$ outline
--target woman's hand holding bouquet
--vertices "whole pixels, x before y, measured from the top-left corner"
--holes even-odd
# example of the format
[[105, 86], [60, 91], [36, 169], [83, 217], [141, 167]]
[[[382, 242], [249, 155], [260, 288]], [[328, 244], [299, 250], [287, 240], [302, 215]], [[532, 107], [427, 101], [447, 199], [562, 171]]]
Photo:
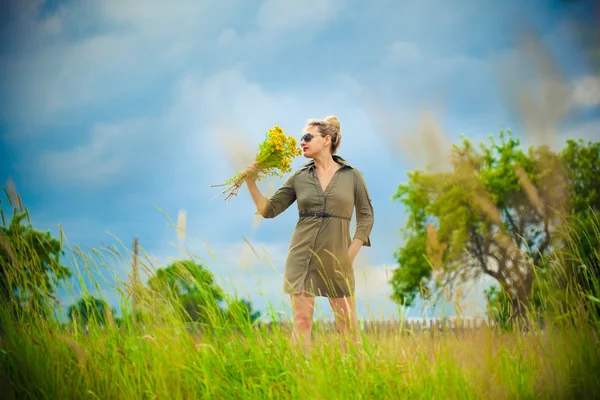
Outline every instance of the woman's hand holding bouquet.
[[219, 185], [214, 185], [211, 187], [216, 187], [230, 185], [222, 193], [228, 193], [225, 199], [226, 202], [238, 194], [239, 190], [246, 179], [254, 181], [277, 175], [281, 177], [286, 173], [291, 172], [291, 164], [293, 159], [302, 154], [301, 149], [297, 147], [297, 143], [296, 139], [290, 136], [286, 136], [282, 128], [275, 126], [267, 132], [266, 138], [259, 146], [258, 152], [253, 163], [242, 172], [237, 174], [232, 178]]

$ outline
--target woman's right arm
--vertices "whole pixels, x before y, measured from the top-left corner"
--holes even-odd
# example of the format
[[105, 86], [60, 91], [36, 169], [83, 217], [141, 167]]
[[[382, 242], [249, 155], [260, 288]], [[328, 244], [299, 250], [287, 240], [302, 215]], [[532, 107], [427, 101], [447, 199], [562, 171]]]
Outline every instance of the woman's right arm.
[[246, 175], [245, 182], [247, 186], [252, 199], [256, 206], [259, 213], [262, 214], [265, 212], [269, 202], [265, 196], [261, 193], [256, 183], [257, 173], [257, 167], [255, 162], [247, 167], [245, 171]]
[[246, 174], [245, 183], [246, 183], [252, 199], [256, 206], [259, 214], [266, 218], [273, 218], [285, 211], [296, 199], [296, 195], [293, 182], [294, 178], [294, 174], [287, 179], [281, 188], [280, 188], [268, 199], [261, 193], [256, 184], [257, 172], [257, 166], [255, 162], [245, 169]]

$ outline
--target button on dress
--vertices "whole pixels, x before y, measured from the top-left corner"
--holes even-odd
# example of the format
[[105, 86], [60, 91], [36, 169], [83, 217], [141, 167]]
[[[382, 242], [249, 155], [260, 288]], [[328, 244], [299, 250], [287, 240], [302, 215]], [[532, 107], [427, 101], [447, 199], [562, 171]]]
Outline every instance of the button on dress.
[[356, 228], [354, 237], [362, 240], [365, 246], [371, 246], [370, 235], [374, 221], [374, 211], [367, 187], [361, 172], [349, 164], [341, 157], [334, 155], [333, 159], [341, 165], [332, 178], [324, 192], [315, 171], [314, 159], [294, 172], [276, 192], [268, 200], [268, 205], [260, 214], [267, 219], [277, 217], [297, 200], [299, 219], [292, 235], [285, 264], [283, 288], [285, 294], [299, 293], [304, 287], [305, 295], [337, 298], [355, 295], [355, 280], [353, 268], [348, 257], [348, 250], [351, 243], [350, 230], [350, 221], [356, 209]]

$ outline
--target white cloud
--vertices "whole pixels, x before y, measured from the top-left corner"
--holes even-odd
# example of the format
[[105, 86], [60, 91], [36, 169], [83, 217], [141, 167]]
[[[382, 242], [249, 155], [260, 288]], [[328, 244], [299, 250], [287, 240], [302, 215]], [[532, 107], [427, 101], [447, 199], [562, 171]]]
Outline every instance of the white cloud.
[[[174, 169], [183, 166], [189, 169], [196, 169], [201, 166], [226, 167], [219, 153], [214, 151], [219, 145], [229, 158], [228, 174], [233, 174], [237, 168], [244, 166], [241, 162], [250, 162], [256, 150], [256, 144], [263, 140], [266, 130], [275, 124], [284, 124], [294, 118], [292, 114], [299, 105], [289, 97], [266, 94], [258, 84], [247, 81], [240, 71], [230, 70], [211, 76], [200, 82], [193, 76], [187, 76], [174, 85], [172, 106], [163, 116], [135, 118], [111, 125], [98, 125], [93, 128], [88, 143], [67, 149], [46, 151], [40, 158], [39, 167], [44, 176], [56, 183], [92, 186], [107, 186], [113, 181], [121, 181], [126, 175], [135, 176], [153, 169], [168, 152], [178, 154], [180, 163], [170, 168]], [[161, 168], [169, 170], [169, 162]]]
[[439, 122], [439, 116], [435, 109], [424, 109], [420, 111], [413, 108], [408, 109], [402, 108], [397, 111], [391, 109], [389, 105], [382, 101], [381, 97], [371, 93], [364, 96], [366, 108], [376, 128], [388, 146], [388, 151], [400, 155], [414, 168], [430, 167], [435, 171], [441, 171], [451, 169], [450, 158], [450, 136], [443, 128]]
[[[36, 51], [24, 52], [8, 62], [9, 86], [7, 92], [12, 104], [5, 112], [18, 131], [14, 138], [25, 140], [24, 133], [39, 135], [43, 128], [75, 112], [103, 107], [110, 101], [142, 91], [157, 77], [186, 66], [173, 85], [173, 102], [165, 112], [151, 117], [130, 117], [120, 122], [102, 123], [98, 121], [93, 128], [79, 134], [91, 137], [76, 147], [48, 151], [39, 158], [43, 175], [55, 183], [95, 186], [105, 186], [125, 172], [135, 174], [144, 161], [150, 161], [149, 148], [178, 147], [182, 159], [189, 160], [188, 167], [197, 167], [200, 163], [215, 161], [218, 167], [226, 167], [212, 148], [221, 146], [229, 157], [228, 174], [233, 173], [251, 158], [266, 130], [275, 124], [301, 127], [297, 115], [302, 106], [288, 95], [265, 92], [260, 84], [247, 80], [241, 70], [230, 68], [205, 77], [195, 66], [200, 45], [210, 42], [205, 33], [228, 15], [225, 6], [209, 6], [205, 2], [185, 1], [167, 7], [161, 2], [121, 4], [112, 0], [103, 0], [98, 3], [64, 3], [54, 15], [42, 21], [35, 20], [37, 9], [32, 6], [21, 11], [32, 34], [25, 39]], [[312, 7], [299, 7], [304, 12], [299, 17], [297, 10], [266, 1], [261, 9], [259, 19], [265, 23], [271, 18], [286, 18], [286, 29], [299, 28], [292, 20], [301, 24], [307, 20], [324, 21], [333, 16], [340, 6], [338, 1], [319, 3]], [[248, 44], [248, 40], [274, 40], [273, 35], [254, 33], [242, 37], [222, 23], [220, 42]], [[73, 32], [80, 29], [88, 34], [72, 38]], [[49, 38], [45, 29], [49, 29], [56, 34]]]
[[144, 54], [140, 54], [139, 42], [134, 38], [117, 34], [106, 34], [75, 43], [60, 42], [43, 47], [39, 52], [11, 60], [7, 71], [10, 81], [7, 91], [13, 103], [11, 121], [19, 127], [24, 126], [31, 132], [36, 132], [39, 128], [54, 121], [57, 115], [63, 115], [70, 108], [79, 109], [100, 104], [108, 99], [115, 98], [130, 93], [131, 89], [140, 88], [150, 73], [145, 69]]
[[188, 61], [192, 54], [194, 49], [194, 43], [190, 40], [182, 40], [175, 42], [163, 52], [162, 58], [171, 64], [176, 65], [181, 65]]
[[265, 0], [260, 9], [258, 15], [258, 21], [261, 28], [266, 31], [281, 30], [291, 30], [301, 28], [309, 33], [321, 27], [335, 17], [344, 5], [344, 0], [312, 0], [300, 2], [290, 1]]
[[525, 137], [527, 145], [545, 144], [556, 149], [562, 147], [561, 138], [565, 132], [561, 127], [572, 111], [576, 113], [582, 109], [600, 106], [600, 78], [596, 76], [582, 76], [574, 78], [564, 73], [558, 57], [553, 53], [556, 49], [547, 44], [565, 39], [560, 37], [566, 34], [564, 22], [544, 35], [520, 37], [516, 47], [493, 58], [493, 68], [498, 79], [498, 88], [503, 100], [503, 105], [522, 126], [521, 134]]
[[223, 30], [218, 39], [217, 38], [217, 43], [221, 45], [227, 44], [232, 42], [239, 38], [235, 30], [230, 28], [226, 28], [228, 29]]
[[109, 22], [125, 24], [130, 27], [149, 36], [157, 35], [163, 37], [166, 35], [175, 35], [196, 25], [205, 19], [205, 15], [210, 11], [208, 8], [209, 2], [193, 0], [179, 0], [174, 3], [167, 3], [156, 0], [131, 0], [125, 3], [115, 0], [102, 0], [100, 6], [103, 17]]
[[[383, 265], [375, 265], [362, 263], [361, 260], [356, 260], [354, 268], [355, 273], [356, 291], [357, 297], [362, 301], [376, 308], [383, 305], [389, 301], [389, 297], [392, 293], [392, 289], [389, 282], [393, 274], [393, 266]], [[378, 304], [371, 304], [373, 303], [380, 303]]]
[[574, 107], [590, 108], [600, 106], [600, 77], [596, 76], [586, 76], [577, 80], [573, 85], [571, 97], [571, 106]]
[[[171, 5], [155, 0], [149, 2], [136, 0], [125, 3], [113, 0], [101, 0], [97, 2], [68, 2], [59, 6], [58, 11], [42, 20], [38, 19], [39, 2], [30, 2], [16, 10], [17, 16], [11, 23], [10, 32], [20, 38], [21, 44], [11, 56], [3, 60], [8, 78], [3, 89], [10, 100], [9, 107], [3, 110], [5, 117], [18, 128], [21, 136], [25, 131], [32, 133], [66, 115], [70, 111], [105, 105], [113, 100], [132, 95], [178, 73], [182, 68], [192, 73], [197, 65], [211, 65], [224, 61], [241, 60], [252, 49], [259, 50], [266, 44], [281, 41], [280, 37], [273, 34], [272, 29], [299, 30], [304, 32], [304, 23], [311, 22], [311, 30], [335, 16], [341, 6], [338, 0], [316, 2], [312, 5], [266, 1], [259, 10], [253, 9], [240, 0], [215, 3], [203, 1], [183, 0]], [[261, 31], [238, 33], [230, 27], [238, 18], [257, 19]], [[220, 46], [227, 45], [230, 49], [217, 48], [212, 44], [216, 39]]]
[[[272, 124], [277, 123], [283, 124], [293, 118], [296, 110], [300, 105], [294, 98], [286, 94], [267, 93], [258, 82], [248, 80], [240, 69], [227, 69], [205, 78], [200, 85], [196, 85], [197, 81], [187, 79], [183, 81], [178, 94], [183, 103], [189, 102], [202, 117], [210, 120], [209, 125], [217, 125], [221, 124], [236, 125], [249, 135], [251, 139], [263, 138], [267, 128]], [[195, 103], [190, 103], [194, 97]]]
[[[202, 43], [211, 25], [210, 9], [206, 9], [205, 2], [187, 1], [167, 6], [157, 1], [138, 7], [132, 2], [125, 4], [108, 0], [97, 3], [87, 2], [65, 2], [54, 15], [42, 20], [37, 19], [37, 6], [18, 10], [20, 18], [12, 28], [15, 35], [24, 30], [28, 34], [20, 37], [21, 45], [16, 54], [5, 60], [7, 64], [8, 85], [5, 89], [13, 105], [7, 114], [11, 122], [22, 128], [19, 133], [23, 134], [24, 127], [33, 133], [70, 109], [80, 109], [87, 106], [96, 106], [143, 89], [162, 73], [180, 65], [192, 52], [197, 42]], [[190, 37], [196, 38], [192, 43]]]
[[[147, 119], [135, 119], [115, 125], [101, 125], [94, 128], [90, 141], [86, 144], [63, 150], [50, 150], [40, 156], [39, 161], [39, 169], [44, 177], [54, 183], [67, 186], [72, 185], [81, 185], [98, 188], [123, 180], [137, 172], [143, 167], [138, 161], [147, 159], [147, 154], [137, 152], [134, 150], [148, 138], [155, 121]], [[153, 140], [159, 139], [154, 135]]]
[[185, 143], [186, 148], [182, 153], [182, 157], [187, 157], [191, 160], [199, 158], [214, 171], [213, 180], [224, 180], [229, 178], [253, 161], [259, 143], [263, 141], [267, 130], [276, 125], [282, 126], [290, 135], [289, 129], [298, 124], [297, 112], [302, 106], [292, 97], [285, 94], [270, 93], [264, 90], [261, 85], [248, 79], [241, 70], [232, 69], [222, 71], [202, 79], [195, 76], [184, 77], [176, 86], [173, 107], [168, 118], [171, 126], [178, 127], [179, 133], [186, 136]]
[[383, 58], [382, 62], [384, 66], [388, 66], [395, 67], [413, 64], [418, 61], [421, 61], [424, 56], [416, 43], [407, 41], [398, 41], [391, 44], [387, 49], [387, 53]]

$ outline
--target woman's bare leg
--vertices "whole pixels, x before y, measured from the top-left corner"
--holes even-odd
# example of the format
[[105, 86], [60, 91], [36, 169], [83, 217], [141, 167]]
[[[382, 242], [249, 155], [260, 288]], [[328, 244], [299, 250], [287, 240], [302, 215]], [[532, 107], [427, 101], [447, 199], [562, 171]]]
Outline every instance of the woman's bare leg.
[[356, 316], [356, 306], [354, 297], [343, 297], [341, 298], [330, 298], [329, 301], [333, 312], [335, 316], [336, 327], [338, 331], [342, 336], [342, 347], [343, 351], [347, 351], [345, 339], [350, 336], [354, 344], [358, 346], [362, 344], [362, 338], [360, 334]]
[[298, 344], [299, 342], [303, 342], [305, 354], [309, 351], [311, 342], [311, 335], [313, 322], [314, 302], [314, 297], [306, 296], [303, 289], [302, 289], [300, 293], [291, 295], [292, 310], [293, 318], [293, 327], [292, 340], [294, 344]]

